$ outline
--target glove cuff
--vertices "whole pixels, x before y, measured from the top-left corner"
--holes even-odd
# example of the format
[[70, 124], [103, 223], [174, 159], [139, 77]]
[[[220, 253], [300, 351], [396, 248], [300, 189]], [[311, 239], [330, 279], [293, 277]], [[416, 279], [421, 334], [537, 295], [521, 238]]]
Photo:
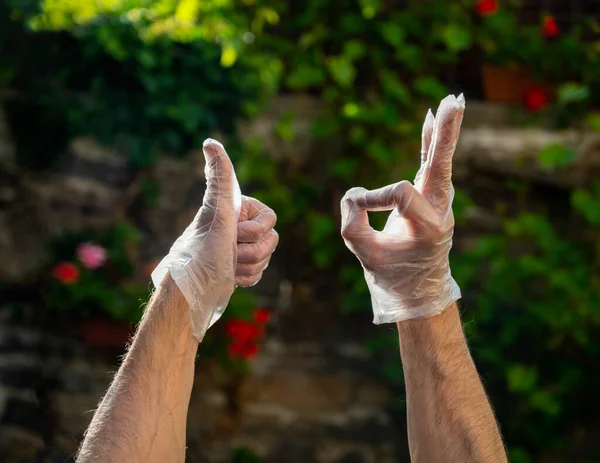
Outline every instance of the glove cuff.
[[429, 318], [438, 315], [447, 308], [454, 302], [461, 298], [461, 292], [459, 287], [448, 271], [448, 278], [443, 286], [441, 291], [436, 294], [428, 294], [419, 298], [405, 298], [390, 292], [376, 285], [372, 279], [368, 277], [367, 272], [365, 274], [371, 295], [374, 318], [372, 323], [377, 324], [393, 323], [411, 319], [420, 319]]

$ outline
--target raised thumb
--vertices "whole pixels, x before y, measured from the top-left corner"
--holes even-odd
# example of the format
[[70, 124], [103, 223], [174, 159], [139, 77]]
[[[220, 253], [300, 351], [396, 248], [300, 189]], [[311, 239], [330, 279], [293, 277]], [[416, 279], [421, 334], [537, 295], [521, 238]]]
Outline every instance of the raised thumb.
[[242, 201], [240, 188], [235, 173], [232, 163], [222, 144], [215, 140], [208, 138], [203, 144], [203, 151], [205, 158], [205, 176], [207, 184], [207, 188], [204, 196], [203, 203], [200, 213], [202, 225], [205, 225], [207, 220], [211, 220], [215, 218], [226, 220], [230, 218], [234, 218], [236, 224], [238, 220]]

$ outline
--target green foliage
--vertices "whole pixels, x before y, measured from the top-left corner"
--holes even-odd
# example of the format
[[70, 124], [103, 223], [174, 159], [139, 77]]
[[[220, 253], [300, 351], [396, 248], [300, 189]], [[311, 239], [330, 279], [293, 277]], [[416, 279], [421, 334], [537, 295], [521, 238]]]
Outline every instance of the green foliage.
[[[586, 374], [587, 365], [593, 363], [600, 350], [596, 334], [600, 325], [600, 281], [598, 277], [600, 263], [597, 242], [577, 233], [568, 241], [545, 216], [530, 214], [522, 214], [506, 222], [504, 235], [484, 237], [474, 249], [454, 261], [453, 271], [461, 286], [469, 291], [466, 316], [474, 322], [469, 328], [471, 344], [489, 388], [493, 391], [496, 408], [507, 436], [522, 461], [527, 461], [525, 448], [548, 448], [548, 435], [562, 436], [566, 420], [580, 413], [581, 404], [594, 399], [588, 395], [600, 385], [596, 377]], [[598, 224], [598, 218], [588, 209], [600, 200], [600, 192], [596, 186], [593, 190], [581, 190], [573, 193], [573, 204], [588, 220], [587, 227]], [[514, 421], [515, 412], [528, 426], [524, 428]], [[560, 441], [554, 440], [555, 447], [560, 446]]]
[[[10, 90], [7, 103], [8, 117], [17, 139], [19, 158], [27, 165], [37, 164], [43, 167], [65, 151], [66, 140], [78, 134], [93, 134], [106, 144], [115, 146], [127, 154], [134, 164], [141, 166], [149, 164], [159, 152], [180, 154], [200, 146], [206, 136], [216, 131], [231, 133], [236, 119], [247, 109], [252, 110], [247, 101], [256, 101], [264, 84], [256, 72], [255, 64], [241, 63], [227, 70], [220, 65], [221, 51], [216, 44], [200, 40], [177, 43], [159, 35], [150, 41], [143, 40], [134, 24], [108, 14], [99, 21], [85, 20], [72, 36], [50, 31], [31, 36], [19, 23], [7, 21], [2, 15], [0, 42], [4, 44], [0, 65], [3, 87]], [[77, 9], [88, 3], [63, 4]], [[38, 138], [29, 136], [33, 122]], [[43, 159], [37, 154], [43, 149], [47, 154]], [[30, 132], [20, 133], [25, 126]], [[62, 29], [68, 25], [59, 21]]]
[[574, 26], [566, 33], [561, 32], [555, 37], [550, 38], [544, 37], [541, 16], [538, 24], [523, 26], [519, 16], [520, 5], [517, 1], [510, 3], [503, 3], [499, 11], [495, 14], [484, 17], [474, 32], [476, 42], [485, 54], [486, 60], [499, 65], [520, 64], [542, 82], [548, 84], [563, 84], [572, 81], [584, 86], [599, 80], [596, 70], [598, 65], [597, 46], [596, 41], [587, 39], [594, 36], [596, 25], [585, 18]]
[[[106, 315], [113, 320], [139, 321], [149, 294], [149, 286], [139, 283], [135, 276], [133, 263], [133, 254], [140, 237], [136, 229], [123, 223], [110, 230], [73, 235], [65, 235], [52, 244], [52, 257], [51, 266], [43, 280], [43, 290], [42, 294], [46, 307], [52, 310], [71, 313], [75, 317], [85, 317]], [[76, 253], [78, 245], [86, 242], [96, 243], [107, 249], [108, 257], [106, 264], [97, 269], [88, 269], [78, 261]], [[61, 261], [74, 263], [79, 267], [80, 276], [75, 283], [66, 285], [51, 277], [51, 267]]]
[[538, 154], [539, 163], [545, 168], [550, 169], [557, 167], [564, 167], [572, 165], [573, 162], [576, 156], [576, 151], [561, 144], [550, 144], [541, 150]]

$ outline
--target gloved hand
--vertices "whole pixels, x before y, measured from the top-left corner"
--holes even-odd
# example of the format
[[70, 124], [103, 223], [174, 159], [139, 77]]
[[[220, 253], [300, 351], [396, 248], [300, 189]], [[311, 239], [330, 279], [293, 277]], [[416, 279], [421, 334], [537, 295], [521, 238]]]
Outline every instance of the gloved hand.
[[[451, 94], [441, 102], [435, 117], [429, 110], [423, 126], [421, 166], [413, 184], [406, 180], [372, 191], [359, 187], [350, 189], [341, 201], [342, 223], [341, 233], [346, 245], [357, 257], [363, 266], [365, 276], [371, 295], [374, 314], [374, 324], [387, 323], [417, 318], [427, 318], [438, 314], [461, 296], [459, 287], [451, 276], [448, 256], [451, 248], [454, 225], [452, 206], [454, 191], [451, 181], [452, 159], [459, 136], [464, 110], [464, 98], [462, 94], [457, 98]], [[367, 211], [378, 211], [392, 210], [383, 231], [376, 231], [369, 224]]]
[[158, 288], [168, 271], [190, 306], [192, 333], [201, 341], [207, 331], [222, 315], [236, 286], [252, 286], [259, 281], [278, 242], [278, 236], [274, 228], [276, 217], [275, 212], [254, 198], [242, 196], [232, 164], [222, 145], [215, 140], [207, 139], [202, 146], [206, 160], [205, 171], [207, 186], [202, 205], [192, 222], [175, 242], [168, 253], [152, 273], [153, 284]]

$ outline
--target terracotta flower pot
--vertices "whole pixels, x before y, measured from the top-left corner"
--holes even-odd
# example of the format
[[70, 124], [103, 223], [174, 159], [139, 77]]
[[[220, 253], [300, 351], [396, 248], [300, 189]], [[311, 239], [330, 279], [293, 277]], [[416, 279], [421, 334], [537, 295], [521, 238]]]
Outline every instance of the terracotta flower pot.
[[483, 88], [486, 99], [491, 102], [500, 103], [521, 103], [524, 92], [530, 87], [535, 85], [535, 82], [526, 70], [518, 66], [496, 66], [485, 64], [482, 67], [482, 72]]
[[84, 321], [79, 325], [80, 333], [83, 341], [88, 345], [92, 347], [117, 348], [123, 348], [129, 340], [134, 331], [134, 327], [132, 323], [124, 322], [117, 322], [106, 319], [98, 318]]

